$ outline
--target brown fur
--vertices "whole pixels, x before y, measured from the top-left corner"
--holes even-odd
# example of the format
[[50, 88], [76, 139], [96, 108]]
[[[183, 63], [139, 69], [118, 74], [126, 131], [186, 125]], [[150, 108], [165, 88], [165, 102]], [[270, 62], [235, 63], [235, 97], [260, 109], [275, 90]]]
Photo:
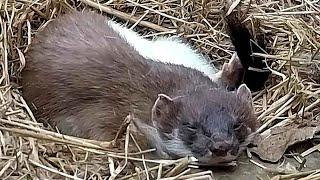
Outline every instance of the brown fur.
[[[87, 138], [101, 140], [111, 140], [114, 136], [125, 117], [130, 113], [134, 113], [135, 117], [142, 120], [140, 126], [146, 126], [145, 134], [147, 138], [155, 133], [164, 142], [157, 142], [153, 137], [149, 140], [170, 157], [183, 156], [188, 153], [176, 146], [176, 141], [190, 148], [191, 154], [199, 157], [205, 156], [204, 161], [213, 162], [212, 158], [217, 156], [205, 157], [209, 149], [215, 149], [223, 147], [216, 145], [220, 142], [228, 142], [224, 147], [227, 151], [237, 145], [238, 140], [243, 139], [256, 128], [256, 121], [251, 104], [251, 100], [245, 99], [246, 91], [229, 92], [220, 88], [208, 78], [198, 71], [177, 65], [165, 64], [145, 59], [141, 56], [114, 31], [106, 25], [106, 18], [98, 14], [74, 12], [57, 19], [49, 24], [45, 29], [37, 34], [27, 55], [26, 67], [23, 72], [23, 95], [27, 101], [38, 120], [58, 127], [62, 133]], [[160, 93], [168, 95], [174, 100], [161, 99], [155, 103]], [[197, 139], [191, 140], [192, 128], [197, 128]], [[243, 125], [239, 132], [233, 129], [235, 124]], [[237, 136], [237, 142], [227, 140], [232, 136]], [[200, 149], [201, 153], [195, 155], [195, 149]], [[156, 114], [155, 118], [151, 119], [152, 112]], [[154, 104], [156, 107], [155, 112], [151, 111]], [[231, 116], [223, 116], [227, 113]]]

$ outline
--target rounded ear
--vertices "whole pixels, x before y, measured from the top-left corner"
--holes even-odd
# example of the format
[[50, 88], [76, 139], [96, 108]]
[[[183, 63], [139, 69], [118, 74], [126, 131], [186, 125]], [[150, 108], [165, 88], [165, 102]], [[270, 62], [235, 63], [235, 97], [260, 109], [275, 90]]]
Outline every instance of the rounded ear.
[[179, 103], [177, 98], [173, 99], [170, 97], [164, 94], [159, 94], [158, 97], [153, 106], [151, 115], [152, 122], [156, 128], [160, 129], [164, 132], [170, 133], [178, 123], [177, 116], [180, 108], [179, 107]]
[[247, 101], [252, 101], [252, 95], [250, 90], [247, 86], [246, 84], [241, 84], [237, 90], [237, 96], [244, 99], [249, 100]]
[[160, 118], [170, 113], [170, 109], [172, 105], [173, 107], [173, 102], [172, 98], [164, 94], [159, 94], [157, 99], [154, 104], [152, 110], [152, 114], [153, 118]]
[[223, 85], [227, 87], [232, 89], [237, 87], [241, 84], [243, 77], [244, 73], [244, 69], [239, 58], [235, 52], [232, 57], [228, 63], [224, 63], [221, 70], [221, 80]]

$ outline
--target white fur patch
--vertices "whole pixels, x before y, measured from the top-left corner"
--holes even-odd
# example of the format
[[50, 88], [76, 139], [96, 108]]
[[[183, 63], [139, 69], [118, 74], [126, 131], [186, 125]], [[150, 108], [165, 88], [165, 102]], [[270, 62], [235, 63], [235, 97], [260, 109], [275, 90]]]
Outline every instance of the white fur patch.
[[191, 151], [178, 136], [179, 136], [178, 134], [179, 130], [178, 129], [174, 129], [172, 133], [169, 136], [171, 137], [167, 140], [162, 142], [165, 144], [166, 148], [171, 154], [175, 154], [175, 155], [180, 157], [193, 156], [192, 152]]
[[213, 80], [215, 80], [215, 74], [217, 71], [213, 66], [209, 64], [207, 59], [203, 57], [200, 53], [198, 53], [186, 44], [182, 43], [179, 39], [175, 38], [167, 38], [163, 37], [151, 41], [144, 38], [139, 35], [135, 32], [121, 25], [116, 23], [110, 20], [106, 23], [112, 28], [132, 46], [144, 57], [155, 61], [159, 61], [165, 63], [169, 63], [176, 64], [195, 69], [202, 72]]

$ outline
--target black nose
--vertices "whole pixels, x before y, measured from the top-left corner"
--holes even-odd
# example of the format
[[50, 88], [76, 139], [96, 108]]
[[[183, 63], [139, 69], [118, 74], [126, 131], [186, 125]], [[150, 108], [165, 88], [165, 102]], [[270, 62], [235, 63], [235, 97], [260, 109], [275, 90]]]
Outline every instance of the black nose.
[[228, 143], [224, 142], [222, 143], [215, 143], [212, 147], [211, 149], [210, 147], [211, 152], [216, 156], [226, 156], [229, 152], [232, 155], [237, 155], [239, 148], [240, 147], [236, 144]]
[[227, 151], [226, 151], [222, 149], [216, 148], [218, 149], [211, 149], [211, 152], [216, 156], [226, 156], [227, 155]]

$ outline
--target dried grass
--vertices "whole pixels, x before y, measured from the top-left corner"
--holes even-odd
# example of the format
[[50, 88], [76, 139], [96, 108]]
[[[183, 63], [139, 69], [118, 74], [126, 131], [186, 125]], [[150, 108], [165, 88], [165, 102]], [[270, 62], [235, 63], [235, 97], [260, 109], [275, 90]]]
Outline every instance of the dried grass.
[[[213, 60], [213, 64], [220, 64], [229, 59], [234, 51], [228, 36], [225, 32], [225, 25], [221, 18], [222, 1], [192, 0], [179, 1], [167, 0], [141, 0], [137, 2], [132, 0], [103, 0], [99, 2], [95, 0], [70, 1], [66, 0], [0, 0], [0, 22], [1, 26], [0, 43], [1, 53], [0, 104], [0, 178], [5, 179], [104, 179], [110, 177], [110, 179], [203, 179], [213, 179], [212, 171], [190, 171], [195, 168], [188, 164], [188, 159], [182, 159], [174, 161], [162, 160], [149, 160], [143, 156], [149, 151], [128, 154], [128, 142], [134, 142], [128, 132], [125, 141], [124, 148], [113, 148], [114, 142], [99, 142], [62, 135], [46, 129], [41, 124], [37, 123], [22, 97], [18, 94], [20, 73], [25, 64], [24, 54], [31, 42], [31, 37], [40, 29], [57, 16], [69, 9], [81, 9], [90, 7], [118, 20], [149, 38], [159, 35], [179, 35]], [[289, 0], [271, 1], [265, 0], [253, 1], [245, 0], [236, 7], [247, 13], [247, 21], [253, 24], [256, 19], [260, 21], [262, 31], [270, 35], [269, 42], [273, 54], [255, 54], [275, 61], [272, 66], [273, 74], [265, 90], [254, 95], [255, 105], [259, 119], [264, 125], [258, 130], [265, 134], [270, 127], [280, 125], [290, 121], [300, 119], [319, 120], [320, 84], [320, 70], [319, 66], [320, 56], [320, 0]], [[277, 176], [280, 179], [320, 179], [320, 170]], [[313, 148], [319, 150], [318, 145]]]

